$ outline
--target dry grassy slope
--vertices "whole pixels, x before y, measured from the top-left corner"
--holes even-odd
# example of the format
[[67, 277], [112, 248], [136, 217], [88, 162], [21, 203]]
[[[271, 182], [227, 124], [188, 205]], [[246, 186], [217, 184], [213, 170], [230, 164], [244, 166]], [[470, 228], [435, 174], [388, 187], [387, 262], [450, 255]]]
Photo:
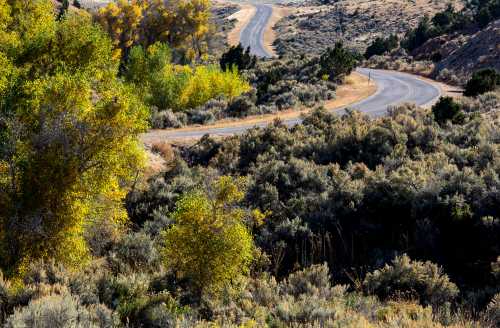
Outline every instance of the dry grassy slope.
[[276, 27], [278, 38], [275, 44], [279, 53], [294, 52], [300, 52], [317, 53], [331, 45], [337, 40], [342, 40], [348, 45], [361, 51], [377, 36], [386, 36], [392, 33], [404, 34], [410, 27], [415, 27], [425, 14], [431, 15], [442, 10], [451, 2], [458, 8], [463, 3], [459, 0], [443, 1], [439, 0], [344, 0], [331, 5], [300, 7], [298, 15], [293, 15], [280, 21]]
[[[442, 47], [445, 47], [451, 43], [459, 45], [456, 49], [451, 51], [449, 55], [437, 65], [436, 71], [440, 71], [446, 68], [462, 80], [469, 78], [473, 71], [483, 68], [492, 67], [500, 71], [500, 20], [496, 20], [488, 25], [486, 28], [474, 34], [463, 42], [457, 42], [455, 38], [445, 43]], [[457, 38], [464, 38], [463, 35]]]

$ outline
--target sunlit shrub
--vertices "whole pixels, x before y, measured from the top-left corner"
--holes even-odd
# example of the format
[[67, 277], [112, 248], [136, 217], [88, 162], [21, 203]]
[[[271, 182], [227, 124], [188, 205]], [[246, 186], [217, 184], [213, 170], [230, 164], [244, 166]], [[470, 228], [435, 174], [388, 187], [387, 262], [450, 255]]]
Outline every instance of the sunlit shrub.
[[443, 273], [441, 268], [430, 262], [426, 262], [412, 261], [406, 254], [395, 258], [391, 265], [387, 265], [382, 268], [371, 273], [368, 273], [363, 283], [363, 287], [368, 294], [374, 294], [378, 296], [382, 299], [395, 298], [411, 298], [416, 297], [423, 304], [438, 305], [451, 301], [458, 295], [459, 291], [456, 285], [450, 281], [447, 275]]

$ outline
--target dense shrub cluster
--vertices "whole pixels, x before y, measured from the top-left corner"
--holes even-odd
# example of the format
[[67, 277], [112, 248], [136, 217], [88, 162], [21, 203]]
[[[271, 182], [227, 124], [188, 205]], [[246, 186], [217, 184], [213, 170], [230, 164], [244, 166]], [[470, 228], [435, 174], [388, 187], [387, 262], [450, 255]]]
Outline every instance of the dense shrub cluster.
[[[320, 102], [334, 98], [337, 84], [342, 82], [343, 77], [353, 70], [357, 62], [355, 56], [340, 45], [325, 52], [322, 57], [290, 57], [255, 63], [255, 67], [241, 72], [243, 76], [251, 85], [252, 89], [232, 99], [225, 97], [219, 97], [213, 98], [196, 107], [182, 111], [162, 110], [153, 113], [152, 123], [155, 128], [163, 128], [178, 127], [189, 124], [208, 124], [220, 119], [272, 113], [282, 110], [292, 109], [302, 106], [311, 107]], [[162, 94], [158, 94], [155, 99], [161, 99]], [[253, 61], [248, 58], [244, 61]], [[247, 56], [242, 52], [241, 56]]]
[[483, 94], [487, 92], [494, 91], [500, 84], [500, 73], [493, 69], [485, 69], [477, 71], [473, 74], [471, 78], [467, 83], [465, 87], [464, 94], [466, 96], [477, 96]]
[[[394, 327], [399, 326], [420, 327], [425, 326], [442, 327], [452, 325], [459, 327], [493, 327], [498, 317], [498, 295], [494, 298], [475, 322], [460, 315], [448, 314], [434, 314], [431, 307], [424, 307], [413, 301], [380, 301], [377, 297], [349, 291], [347, 285], [332, 285], [330, 273], [327, 265], [315, 265], [293, 273], [279, 281], [269, 274], [265, 273], [246, 279], [238, 286], [227, 288], [221, 297], [206, 297], [198, 304], [191, 303], [188, 298], [181, 296], [182, 284], [178, 285], [176, 292], [165, 291], [173, 286], [173, 281], [160, 274], [120, 274], [114, 277], [102, 262], [92, 264], [96, 271], [76, 275], [57, 266], [39, 264], [33, 267], [30, 278], [22, 289], [16, 289], [0, 279], [0, 289], [3, 301], [13, 308], [1, 307], [2, 313], [8, 315], [0, 321], [7, 327], [145, 327], [205, 327], [209, 326], [238, 327], [244, 326], [311, 327], [334, 327], [339, 325], [350, 327]], [[176, 299], [179, 299], [187, 305], [180, 305]]]
[[219, 63], [221, 68], [225, 70], [235, 66], [240, 70], [247, 70], [255, 67], [257, 59], [256, 56], [250, 54], [250, 47], [243, 49], [241, 43], [236, 46], [230, 47], [230, 49], [222, 55]]
[[392, 35], [387, 38], [377, 37], [367, 48], [364, 55], [367, 59], [375, 55], [381, 55], [398, 47], [398, 39], [397, 35]]
[[[193, 146], [180, 149], [166, 171], [150, 179], [146, 187], [128, 194], [127, 205], [132, 222], [129, 228], [98, 220], [86, 229], [86, 240], [94, 257], [81, 271], [68, 271], [54, 262], [33, 264], [20, 282], [0, 279], [0, 320], [10, 328], [36, 323], [42, 327], [66, 327], [68, 322], [74, 326], [183, 327], [216, 325], [234, 327], [243, 325], [256, 326], [333, 327], [337, 326], [398, 327], [443, 326], [494, 327], [498, 322], [499, 265], [498, 254], [500, 225], [498, 221], [498, 128], [500, 117], [475, 104], [483, 99], [479, 97], [469, 104], [460, 125], [436, 123], [431, 113], [407, 105], [392, 109], [388, 117], [371, 120], [355, 112], [338, 117], [319, 110], [305, 117], [303, 125], [288, 128], [278, 122], [264, 129], [253, 129], [243, 135], [217, 141], [206, 136]], [[214, 185], [206, 182], [222, 173], [227, 175]], [[257, 248], [251, 251], [251, 231]], [[158, 147], [158, 151], [171, 152], [166, 146]], [[234, 179], [229, 175], [246, 177]]]
[[[497, 217], [498, 123], [498, 116], [492, 112], [484, 119], [476, 114], [484, 111], [484, 105], [469, 102], [460, 125], [436, 123], [432, 114], [409, 107], [394, 108], [388, 117], [372, 121], [354, 112], [340, 118], [318, 111], [305, 118], [304, 124], [289, 128], [278, 123], [265, 129], [254, 129], [241, 136], [218, 142], [207, 137], [183, 153], [188, 165], [179, 161], [176, 169], [151, 181], [152, 190], [136, 195], [130, 206], [147, 213], [162, 211], [162, 206], [171, 207], [173, 193], [169, 190], [180, 181], [186, 186], [196, 183], [200, 164], [227, 174], [247, 175], [250, 180], [246, 198], [248, 203], [270, 213], [264, 226], [255, 231], [256, 242], [270, 257], [271, 272], [285, 274], [295, 267], [326, 261], [332, 268], [343, 269], [377, 267], [401, 252], [410, 250], [410, 256], [436, 262], [452, 275], [462, 288], [494, 286], [490, 265], [497, 257], [499, 225]], [[336, 269], [334, 275], [342, 280], [348, 278]], [[478, 302], [484, 305], [488, 295]]]
[[387, 265], [383, 268], [367, 275], [363, 283], [364, 289], [370, 294], [376, 294], [381, 299], [385, 299], [393, 297], [407, 297], [414, 298], [427, 305], [438, 306], [451, 301], [458, 295], [458, 289], [454, 283], [450, 282], [448, 277], [442, 273], [442, 269], [430, 262], [412, 262], [408, 256], [404, 255], [394, 259], [391, 265]]
[[[435, 12], [444, 10], [449, 1], [418, 1], [380, 0], [360, 1], [356, 0], [338, 1], [334, 0], [312, 1], [307, 0], [308, 6], [320, 6], [313, 10], [303, 9], [304, 4], [290, 4], [298, 7], [296, 12], [280, 20], [275, 26], [277, 37], [274, 44], [277, 53], [281, 55], [300, 54], [314, 54], [318, 55], [339, 41], [343, 41], [346, 47], [364, 53], [367, 48], [377, 38], [387, 38], [391, 35], [403, 35], [410, 29], [415, 28], [425, 14], [433, 15]], [[455, 3], [460, 2], [455, 0], [449, 0]]]

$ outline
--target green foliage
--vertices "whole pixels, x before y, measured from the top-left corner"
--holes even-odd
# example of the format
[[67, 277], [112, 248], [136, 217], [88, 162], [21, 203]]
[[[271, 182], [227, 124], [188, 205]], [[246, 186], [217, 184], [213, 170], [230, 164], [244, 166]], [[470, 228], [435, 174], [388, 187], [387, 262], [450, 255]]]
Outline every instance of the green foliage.
[[117, 79], [118, 63], [113, 59], [111, 43], [98, 27], [94, 26], [89, 17], [75, 13], [69, 14], [57, 23], [53, 13], [54, 7], [50, 1], [13, 1], [9, 11], [15, 14], [12, 20], [2, 27], [4, 32], [20, 36], [17, 42], [0, 40], [0, 49], [7, 49], [0, 58], [14, 69], [9, 73], [0, 73], [3, 89], [3, 99], [0, 103], [0, 119], [2, 130], [0, 137], [0, 249], [0, 266], [9, 275], [21, 273], [33, 259], [48, 259], [54, 257], [67, 264], [75, 267], [83, 264], [88, 254], [83, 237], [84, 222], [91, 216], [107, 215], [109, 220], [124, 221], [125, 214], [120, 203], [137, 169], [141, 167], [142, 155], [136, 136], [146, 128], [146, 110], [129, 88]]
[[454, 99], [450, 97], [440, 97], [437, 103], [433, 105], [432, 110], [434, 117], [435, 121], [442, 124], [448, 121], [452, 121], [454, 123], [462, 123], [464, 119], [464, 114], [460, 104], [454, 101]]
[[195, 192], [186, 195], [178, 202], [174, 216], [175, 224], [167, 230], [164, 235], [165, 247], [163, 253], [167, 266], [173, 269], [179, 276], [190, 279], [195, 291], [200, 294], [213, 291], [218, 292], [226, 285], [236, 280], [241, 276], [248, 274], [253, 255], [253, 244], [252, 237], [245, 224], [243, 211], [234, 206], [241, 201], [244, 195], [242, 188], [242, 180], [235, 180], [229, 177], [221, 177], [210, 187], [211, 191], [207, 194]]
[[489, 24], [493, 20], [500, 18], [500, 1], [496, 0], [486, 0], [484, 1], [480, 1], [477, 8], [477, 13], [475, 19], [478, 25], [482, 28]]
[[194, 67], [174, 65], [170, 63], [171, 57], [169, 47], [164, 44], [156, 43], [145, 51], [140, 47], [135, 47], [131, 49], [125, 77], [132, 82], [144, 93], [145, 101], [149, 104], [161, 110], [171, 109], [175, 111], [183, 111], [203, 105], [208, 101], [219, 96], [227, 97], [230, 101], [244, 92], [249, 90], [250, 86], [238, 73], [237, 69], [229, 69], [223, 72], [217, 66], [200, 66]]
[[356, 56], [352, 52], [345, 48], [341, 42], [335, 44], [336, 47], [327, 49], [326, 52], [321, 55], [319, 59], [319, 64], [321, 68], [320, 74], [321, 76], [325, 75], [328, 76], [331, 81], [342, 81], [344, 77], [350, 74], [355, 67], [357, 63]]
[[464, 95], [470, 97], [474, 97], [496, 89], [496, 87], [500, 85], [500, 73], [495, 70], [496, 69], [488, 68], [474, 72], [471, 78], [467, 83], [465, 88]]
[[364, 291], [370, 294], [374, 294], [383, 299], [398, 297], [401, 298], [411, 298], [415, 297], [424, 305], [432, 305], [437, 306], [451, 301], [458, 295], [459, 291], [456, 285], [450, 281], [447, 275], [443, 273], [441, 268], [430, 262], [412, 261], [406, 254], [395, 258], [390, 265], [386, 264], [383, 268], [367, 274], [363, 284]]
[[419, 23], [418, 27], [413, 30], [411, 30], [406, 34], [404, 39], [401, 42], [401, 46], [406, 49], [412, 51], [424, 44], [426, 41], [435, 36], [437, 36], [436, 30], [431, 26], [429, 16], [425, 16]]
[[245, 51], [240, 43], [236, 46], [232, 46], [228, 51], [223, 54], [220, 60], [220, 67], [224, 70], [230, 69], [234, 67], [237, 67], [239, 71], [251, 69], [255, 67], [257, 58], [250, 54], [250, 46]]
[[[164, 207], [172, 208], [174, 202], [194, 181], [199, 181], [206, 171], [200, 170], [199, 165], [226, 174], [249, 177], [246, 201], [263, 212], [271, 212], [264, 225], [255, 232], [256, 244], [270, 256], [270, 271], [283, 276], [297, 267], [327, 261], [337, 276], [344, 277], [342, 271], [353, 268], [377, 267], [393, 258], [393, 254], [411, 251], [413, 257], [430, 260], [443, 266], [447, 272], [465, 285], [478, 284], [485, 286], [488, 282], [489, 264], [497, 258], [499, 224], [497, 219], [496, 192], [498, 181], [495, 177], [498, 158], [496, 133], [499, 122], [496, 112], [486, 113], [480, 101], [490, 101], [488, 97], [482, 97], [469, 104], [462, 124], [436, 124], [431, 112], [408, 106], [393, 108], [387, 117], [372, 119], [355, 112], [340, 117], [318, 110], [305, 117], [302, 125], [291, 127], [276, 123], [266, 128], [248, 130], [245, 134], [222, 140], [205, 138], [192, 147], [181, 149], [187, 164], [181, 161], [174, 169], [150, 181], [151, 189], [140, 194], [129, 206], [139, 210], [133, 215], [147, 217], [151, 221], [154, 212], [166, 214]], [[474, 272], [485, 272], [483, 277]]]
[[382, 55], [387, 52], [398, 47], [398, 39], [397, 35], [390, 35], [389, 37], [385, 39], [381, 37], [377, 37], [367, 49], [364, 55], [366, 59], [368, 59], [373, 56], [376, 55]]
[[155, 43], [149, 47], [146, 51], [140, 46], [133, 47], [130, 52], [126, 67], [125, 78], [129, 81], [134, 83], [139, 86], [146, 88], [153, 82], [152, 79], [156, 76], [155, 73], [164, 71], [171, 63], [171, 51], [167, 44], [161, 43]]
[[456, 11], [450, 3], [444, 11], [436, 13], [431, 20], [426, 16], [420, 22], [417, 28], [408, 31], [404, 39], [401, 43], [401, 46], [411, 51], [421, 46], [429, 39], [448, 33], [448, 34], [456, 32], [464, 31], [468, 34], [467, 29], [484, 28], [492, 21], [500, 18], [500, 1], [496, 0], [484, 0], [474, 1], [467, 1], [467, 5], [460, 11]]

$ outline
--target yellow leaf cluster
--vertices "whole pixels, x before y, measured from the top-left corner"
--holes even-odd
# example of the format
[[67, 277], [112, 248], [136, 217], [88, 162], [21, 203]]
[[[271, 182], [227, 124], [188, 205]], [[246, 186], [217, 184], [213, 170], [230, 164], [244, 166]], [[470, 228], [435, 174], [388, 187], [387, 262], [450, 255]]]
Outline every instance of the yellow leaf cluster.
[[114, 41], [115, 46], [121, 50], [125, 56], [133, 45], [141, 45], [146, 48], [156, 42], [166, 42], [173, 48], [179, 51], [186, 59], [191, 60], [201, 57], [207, 50], [206, 40], [210, 30], [210, 4], [208, 0], [176, 0], [172, 1], [152, 0], [120, 0], [109, 4], [97, 12], [96, 19], [110, 35]]
[[163, 253], [166, 262], [169, 267], [176, 271], [179, 276], [190, 279], [200, 293], [209, 292], [216, 292], [239, 277], [248, 273], [250, 264], [252, 260], [254, 247], [251, 234], [244, 223], [244, 212], [235, 205], [243, 198], [242, 187], [245, 181], [222, 176], [216, 182], [209, 186], [207, 191], [195, 191], [183, 197], [178, 203], [174, 214], [175, 224], [164, 233], [165, 248]]
[[126, 214], [122, 202], [136, 172], [141, 168], [144, 158], [137, 136], [147, 128], [147, 110], [131, 89], [117, 78], [118, 64], [113, 58], [112, 41], [87, 17], [70, 13], [62, 21], [55, 21], [52, 1], [0, 1], [0, 15], [6, 12], [16, 13], [10, 21], [0, 22], [0, 35], [15, 35], [18, 41], [14, 43], [0, 39], [0, 110], [1, 131], [0, 136], [0, 212], [0, 268], [10, 275], [21, 273], [32, 260], [55, 258], [71, 267], [83, 265], [89, 255], [82, 236], [87, 218], [100, 216], [118, 222], [125, 222]]

